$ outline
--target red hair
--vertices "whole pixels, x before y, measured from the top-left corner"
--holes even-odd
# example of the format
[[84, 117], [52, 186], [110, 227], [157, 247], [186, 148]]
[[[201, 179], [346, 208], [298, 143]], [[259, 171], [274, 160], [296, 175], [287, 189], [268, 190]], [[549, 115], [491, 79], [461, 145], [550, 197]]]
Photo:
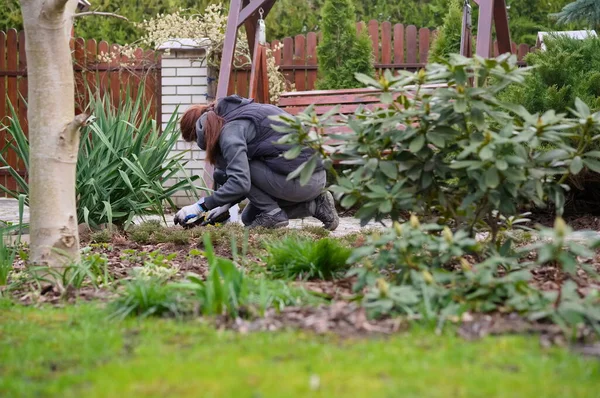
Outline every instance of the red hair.
[[193, 105], [185, 111], [180, 121], [180, 126], [182, 137], [186, 142], [197, 142], [197, 136], [196, 127], [198, 119], [206, 113], [207, 115], [203, 128], [204, 136], [204, 140], [206, 147], [206, 160], [211, 164], [215, 164], [220, 149], [218, 144], [220, 136], [225, 120], [215, 113], [215, 103], [207, 105]]

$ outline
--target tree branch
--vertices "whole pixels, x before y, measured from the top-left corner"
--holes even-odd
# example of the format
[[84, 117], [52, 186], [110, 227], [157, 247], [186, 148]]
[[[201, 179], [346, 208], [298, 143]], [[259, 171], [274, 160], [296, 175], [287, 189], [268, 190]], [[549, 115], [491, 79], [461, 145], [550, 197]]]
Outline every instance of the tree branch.
[[71, 142], [79, 132], [80, 128], [86, 125], [89, 117], [87, 114], [83, 113], [75, 116], [74, 120], [67, 125], [64, 132], [64, 139]]
[[77, 13], [73, 15], [73, 18], [96, 15], [99, 16], [113, 17], [127, 21], [129, 21], [128, 18], [124, 17], [124, 16], [109, 12], [88, 11], [90, 12], [85, 12]]

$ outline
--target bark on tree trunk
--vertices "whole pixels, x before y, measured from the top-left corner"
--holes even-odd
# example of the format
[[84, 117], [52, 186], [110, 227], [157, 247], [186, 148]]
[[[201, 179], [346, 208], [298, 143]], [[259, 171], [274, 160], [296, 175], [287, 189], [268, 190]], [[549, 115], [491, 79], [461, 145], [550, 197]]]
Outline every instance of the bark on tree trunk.
[[79, 261], [79, 242], [75, 191], [77, 155], [79, 144], [79, 129], [86, 119], [85, 115], [74, 116], [74, 80], [71, 53], [69, 43], [72, 24], [72, 16], [76, 9], [78, 0], [20, 0], [26, 39], [26, 52], [28, 63], [28, 110], [30, 153], [29, 188], [30, 216], [31, 262], [38, 265], [63, 266], [66, 261]]

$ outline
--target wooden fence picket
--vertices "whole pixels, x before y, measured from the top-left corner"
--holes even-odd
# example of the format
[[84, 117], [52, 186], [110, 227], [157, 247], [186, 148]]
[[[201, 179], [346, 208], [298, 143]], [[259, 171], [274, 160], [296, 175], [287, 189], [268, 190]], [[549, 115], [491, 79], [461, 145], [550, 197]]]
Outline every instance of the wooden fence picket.
[[[160, 100], [160, 59], [155, 51], [136, 51], [134, 59], [117, 56], [110, 62], [102, 62], [99, 58], [100, 53], [119, 53], [119, 48], [104, 41], [97, 44], [95, 40], [87, 40], [74, 37], [70, 44], [73, 54], [73, 65], [75, 85], [75, 100], [77, 113], [85, 111], [90, 101], [89, 92], [109, 95], [113, 104], [117, 106], [125, 94], [127, 87], [131, 87], [132, 93], [137, 93], [142, 85], [146, 93], [144, 100], [150, 108], [151, 115], [157, 119], [157, 125], [161, 125]], [[0, 123], [7, 123], [10, 113], [9, 102], [15, 109], [18, 120], [26, 134], [28, 134], [27, 109], [28, 88], [27, 61], [25, 49], [25, 36], [23, 31], [17, 32], [14, 28], [4, 32], [0, 31], [0, 94]], [[26, 176], [23, 163], [12, 150], [7, 150], [4, 156], [8, 163], [22, 175]], [[6, 170], [0, 170], [0, 184], [12, 190], [17, 189], [17, 184]], [[0, 149], [8, 144], [6, 132], [0, 127]]]
[[[381, 22], [372, 20], [367, 22], [357, 22], [356, 27], [358, 34], [366, 29], [370, 36], [376, 71], [381, 71], [385, 69], [398, 70], [417, 70], [425, 66], [429, 59], [429, 51], [438, 31], [425, 28], [418, 28], [413, 25], [405, 26], [401, 24], [392, 25], [389, 21]], [[318, 74], [317, 47], [322, 38], [322, 32], [312, 32], [305, 35], [298, 35], [293, 38], [286, 38], [280, 41], [276, 40], [271, 43], [271, 48], [276, 49], [273, 53], [276, 58], [275, 62], [283, 73], [288, 83], [294, 84], [298, 91], [307, 91], [315, 89]], [[243, 82], [249, 79], [248, 67], [234, 69], [235, 83], [230, 88], [230, 93], [237, 93], [244, 96], [247, 89]], [[521, 63], [526, 55], [535, 49], [525, 44], [518, 45], [513, 43], [512, 48]], [[494, 50], [497, 54], [497, 44]], [[281, 42], [283, 48], [279, 49]]]

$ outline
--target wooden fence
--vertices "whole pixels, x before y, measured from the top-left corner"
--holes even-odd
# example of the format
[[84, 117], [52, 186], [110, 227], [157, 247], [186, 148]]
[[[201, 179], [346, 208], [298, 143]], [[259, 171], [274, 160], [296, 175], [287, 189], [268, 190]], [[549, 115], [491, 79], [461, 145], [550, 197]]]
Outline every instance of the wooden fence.
[[[144, 97], [150, 107], [151, 114], [156, 118], [159, 127], [161, 115], [160, 105], [161, 95], [161, 75], [159, 54], [153, 51], [136, 50], [131, 59], [119, 55], [118, 46], [104, 41], [86, 40], [78, 38], [72, 40], [73, 63], [76, 87], [76, 112], [80, 112], [86, 108], [89, 102], [89, 92], [98, 93], [110, 96], [112, 104], [117, 105], [129, 87], [133, 96], [138, 95], [140, 89], [144, 89]], [[7, 123], [10, 116], [9, 102], [14, 107], [21, 125], [27, 134], [28, 129], [27, 118], [27, 65], [24, 33], [12, 29], [5, 32], [0, 31], [0, 128]], [[18, 161], [15, 152], [8, 151], [2, 156], [24, 176], [23, 165]], [[0, 170], [0, 183], [10, 189], [16, 189], [16, 183], [5, 170]], [[5, 131], [0, 131], [0, 149], [8, 143]], [[110, 60], [102, 59], [102, 55], [109, 55], [116, 54]]]
[[[367, 24], [357, 23], [357, 31], [367, 28], [371, 38], [376, 70], [417, 70], [425, 66], [428, 60], [430, 48], [435, 36], [436, 32], [426, 28], [418, 28], [414, 25], [392, 24], [388, 21], [381, 23], [375, 20], [371, 20]], [[293, 83], [298, 91], [314, 90], [318, 72], [317, 47], [321, 38], [319, 34], [312, 32], [305, 35], [298, 35], [293, 38], [289, 37], [282, 40], [277, 40], [270, 43], [276, 63], [285, 76], [289, 83]], [[230, 93], [236, 93], [243, 96], [248, 96], [250, 71], [249, 66], [242, 66], [235, 69], [231, 76], [229, 88]], [[525, 44], [519, 44], [513, 43], [513, 51], [518, 57], [518, 61], [523, 61], [523, 57], [536, 48]], [[494, 48], [497, 56], [497, 44]]]

